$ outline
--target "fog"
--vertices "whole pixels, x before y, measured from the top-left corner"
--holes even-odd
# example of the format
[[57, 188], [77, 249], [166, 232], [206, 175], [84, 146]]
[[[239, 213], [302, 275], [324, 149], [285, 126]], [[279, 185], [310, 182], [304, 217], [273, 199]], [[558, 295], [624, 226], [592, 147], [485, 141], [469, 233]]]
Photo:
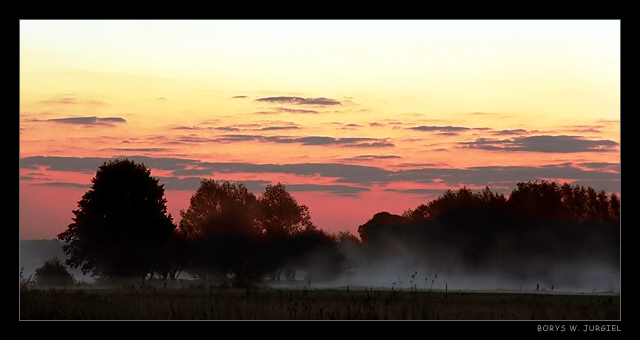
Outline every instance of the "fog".
[[545, 264], [543, 270], [537, 270], [529, 274], [519, 274], [506, 272], [500, 269], [492, 270], [488, 268], [477, 270], [468, 270], [451, 266], [427, 265], [421, 266], [417, 265], [411, 266], [402, 259], [394, 259], [390, 258], [373, 263], [369, 263], [333, 281], [318, 284], [322, 286], [339, 286], [348, 285], [368, 287], [384, 287], [399, 290], [415, 289], [428, 290], [483, 290], [535, 291], [592, 292], [620, 291], [620, 269], [608, 264], [587, 262], [551, 265]]
[[[335, 265], [334, 260], [326, 259], [323, 253], [308, 253], [303, 265], [292, 265], [296, 270], [295, 280], [291, 282], [279, 281], [270, 283], [280, 286], [284, 285], [318, 287], [343, 287], [348, 285], [352, 287], [377, 288], [400, 290], [447, 290], [451, 292], [461, 290], [487, 290], [575, 292], [591, 293], [598, 292], [620, 292], [621, 284], [621, 275], [619, 263], [601, 254], [595, 253], [590, 256], [569, 256], [561, 261], [542, 257], [521, 259], [514, 255], [493, 256], [479, 264], [471, 264], [455, 251], [428, 252], [423, 249], [418, 251], [400, 242], [395, 242], [389, 237], [384, 248], [352, 243], [343, 241], [339, 244], [337, 249], [342, 259], [340, 270], [336, 275], [326, 275], [327, 269]], [[62, 250], [60, 241], [34, 241], [20, 240], [20, 266], [24, 278], [34, 275], [35, 270], [54, 257], [64, 260], [66, 256]], [[80, 270], [67, 268], [78, 282], [93, 283], [93, 278], [88, 275], [83, 275]], [[194, 279], [192, 275], [184, 271], [178, 278], [184, 280]]]
[[[510, 252], [497, 249], [484, 251], [468, 256], [456, 243], [427, 246], [417, 238], [410, 240], [396, 236], [386, 235], [375, 242], [370, 244], [342, 242], [338, 245], [338, 251], [343, 256], [344, 264], [341, 274], [334, 277], [314, 277], [311, 273], [323, 270], [309, 267], [297, 273], [296, 278], [300, 284], [322, 287], [354, 286], [400, 290], [416, 289], [421, 290], [488, 290], [570, 292], [597, 293], [602, 292], [620, 292], [621, 284], [621, 276], [619, 255], [614, 251], [609, 252], [602, 249], [592, 249], [591, 244], [567, 246], [560, 250], [533, 252]], [[313, 262], [321, 266], [330, 265], [317, 259]]]
[[[35, 270], [43, 266], [46, 261], [56, 258], [56, 257], [64, 263], [67, 257], [62, 248], [63, 242], [56, 240], [19, 240], [19, 267], [21, 271], [22, 278], [26, 280], [27, 278], [35, 276]], [[89, 275], [83, 275], [80, 269], [67, 268], [68, 272], [71, 273], [78, 282], [93, 283], [94, 279]]]

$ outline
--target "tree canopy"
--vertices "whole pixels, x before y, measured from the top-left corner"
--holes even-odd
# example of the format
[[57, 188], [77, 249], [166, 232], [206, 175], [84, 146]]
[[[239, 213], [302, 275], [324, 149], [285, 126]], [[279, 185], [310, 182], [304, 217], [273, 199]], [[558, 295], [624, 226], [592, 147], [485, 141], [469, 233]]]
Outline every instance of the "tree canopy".
[[150, 171], [146, 166], [127, 159], [116, 159], [102, 163], [92, 181], [92, 186], [82, 197], [78, 204], [78, 209], [73, 211], [73, 222], [57, 237], [67, 243], [62, 249], [70, 256], [66, 264], [76, 268], [81, 267], [83, 273], [91, 273], [95, 276], [110, 278], [133, 276], [142, 277], [160, 270], [167, 245], [171, 241], [175, 226], [167, 210], [163, 185], [159, 184], [157, 178], [151, 177]]
[[546, 220], [553, 221], [592, 222], [596, 221], [605, 222], [615, 222], [620, 220], [620, 203], [618, 197], [614, 194], [608, 195], [603, 191], [596, 192], [593, 188], [566, 183], [561, 186], [557, 182], [537, 181], [535, 182], [518, 182], [515, 188], [508, 197], [502, 194], [492, 192], [489, 187], [476, 192], [465, 187], [455, 191], [451, 190], [446, 190], [443, 195], [427, 203], [405, 212], [404, 217], [417, 221], [423, 221], [458, 214], [471, 214], [480, 212], [498, 214], [519, 220], [536, 221]]
[[258, 200], [244, 185], [206, 179], [201, 181], [200, 187], [191, 198], [189, 208], [180, 212], [181, 218], [179, 225], [179, 231], [186, 239], [205, 239], [216, 235], [229, 234], [258, 235], [260, 231], [256, 221], [258, 214]]
[[312, 222], [307, 206], [301, 205], [287, 192], [285, 187], [281, 182], [276, 185], [271, 185], [267, 186], [259, 201], [261, 205], [260, 225], [261, 231], [267, 238], [276, 239], [306, 231], [314, 230], [315, 228]]

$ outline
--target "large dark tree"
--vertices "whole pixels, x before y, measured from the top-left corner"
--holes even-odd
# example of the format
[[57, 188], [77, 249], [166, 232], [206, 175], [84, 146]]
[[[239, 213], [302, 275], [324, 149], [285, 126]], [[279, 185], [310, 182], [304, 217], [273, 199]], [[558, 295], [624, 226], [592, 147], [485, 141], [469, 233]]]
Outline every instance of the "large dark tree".
[[126, 159], [116, 159], [105, 162], [97, 171], [92, 181], [93, 185], [82, 197], [78, 204], [78, 209], [73, 211], [73, 221], [64, 232], [58, 235], [59, 239], [66, 241], [65, 252], [70, 255], [67, 264], [76, 268], [81, 267], [82, 272], [109, 279], [124, 277], [143, 277], [156, 273], [165, 275], [170, 271], [167, 267], [169, 251], [172, 247], [173, 235], [175, 227], [167, 210], [163, 185], [158, 184], [158, 179], [152, 177], [148, 168], [142, 164]]
[[257, 198], [244, 185], [212, 180], [202, 180], [197, 192], [191, 197], [189, 209], [180, 212], [182, 218], [179, 224], [179, 233], [188, 245], [191, 270], [202, 275], [211, 277], [220, 276], [233, 277], [236, 282], [244, 280], [257, 275], [252, 267], [258, 245], [260, 230], [257, 222], [258, 210]]

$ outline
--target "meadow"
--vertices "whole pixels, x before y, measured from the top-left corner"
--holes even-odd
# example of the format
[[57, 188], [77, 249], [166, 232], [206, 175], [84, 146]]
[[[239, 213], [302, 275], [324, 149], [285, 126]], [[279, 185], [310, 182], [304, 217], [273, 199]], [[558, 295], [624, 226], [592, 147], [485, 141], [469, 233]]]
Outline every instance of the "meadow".
[[387, 289], [343, 287], [331, 289], [299, 288], [258, 288], [244, 289], [228, 288], [166, 289], [152, 287], [140, 288], [23, 289], [20, 293], [20, 320], [27, 320], [620, 320], [620, 294], [588, 294], [549, 292], [492, 292], [407, 290], [403, 291]]

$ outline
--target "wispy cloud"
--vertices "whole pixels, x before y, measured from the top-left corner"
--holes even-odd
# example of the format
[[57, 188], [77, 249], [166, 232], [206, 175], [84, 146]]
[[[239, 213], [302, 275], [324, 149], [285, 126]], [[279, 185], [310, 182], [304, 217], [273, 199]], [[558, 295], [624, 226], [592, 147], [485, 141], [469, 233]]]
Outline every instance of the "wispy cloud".
[[320, 113], [320, 111], [311, 109], [297, 109], [282, 107], [278, 107], [265, 111], [258, 111], [253, 113], [255, 114], [259, 114], [263, 115], [272, 114], [286, 113], [299, 114], [316, 114]]
[[[268, 136], [252, 134], [229, 134], [213, 137], [201, 137], [196, 135], [182, 136], [166, 143], [173, 144], [196, 143], [208, 143], [257, 142], [288, 144], [298, 144], [308, 146], [331, 146], [348, 147], [381, 148], [394, 147], [395, 145], [387, 139], [351, 137], [343, 138], [338, 138], [327, 136]], [[293, 129], [298, 129], [292, 126], [283, 126], [281, 127], [275, 127], [261, 128], [262, 131]]]
[[268, 131], [281, 130], [285, 130], [300, 129], [300, 127], [296, 125], [288, 125], [286, 126], [273, 126], [263, 127], [258, 130], [263, 131]]
[[491, 131], [490, 133], [493, 135], [525, 135], [530, 133], [530, 132], [524, 129], [506, 129], [508, 130], [503, 130]]
[[19, 163], [19, 167], [22, 169], [29, 169], [36, 170], [41, 166], [53, 171], [69, 171], [87, 173], [95, 172], [96, 169], [107, 159], [95, 157], [67, 157], [45, 156], [34, 156], [30, 157], [20, 158]]
[[455, 126], [427, 126], [421, 125], [423, 126], [409, 127], [405, 129], [417, 130], [415, 131], [438, 132], [457, 132], [470, 130], [471, 128], [467, 127]]
[[572, 133], [588, 134], [591, 133], [597, 134], [601, 133], [602, 128], [606, 127], [602, 124], [596, 125], [586, 125], [580, 124], [578, 125], [574, 125], [564, 126], [560, 127], [560, 130], [563, 130]]
[[604, 152], [613, 151], [618, 146], [617, 142], [610, 140], [592, 140], [579, 136], [561, 135], [557, 136], [553, 135], [542, 135], [538, 136], [519, 137], [510, 139], [504, 139], [500, 140], [496, 139], [480, 138], [471, 142], [460, 142], [460, 144], [467, 148], [498, 151], [512, 151], [531, 152], [554, 153], [600, 152]]
[[323, 123], [323, 125], [327, 125], [331, 126], [335, 129], [346, 130], [356, 130], [364, 127], [363, 125], [354, 123], [331, 122], [330, 122], [326, 122], [328, 123]]
[[166, 148], [104, 148], [106, 149], [101, 149], [101, 151], [106, 151], [135, 152], [164, 152], [170, 150]]
[[40, 120], [33, 120], [39, 122], [48, 122], [66, 124], [80, 125], [87, 126], [115, 126], [115, 124], [126, 123], [126, 119], [119, 117], [108, 117], [86, 116], [81, 117], [74, 117], [56, 118]]
[[402, 193], [409, 194], [429, 195], [436, 194], [442, 194], [447, 189], [441, 189], [419, 188], [400, 189], [392, 188], [388, 188], [383, 190], [385, 190], [385, 191]]
[[394, 159], [399, 159], [403, 158], [401, 156], [393, 155], [359, 155], [353, 157], [343, 158], [343, 160], [348, 161], [354, 161], [358, 162], [362, 161], [367, 162], [372, 161], [376, 161]]
[[404, 128], [410, 130], [426, 132], [435, 132], [439, 135], [451, 135], [449, 136], [457, 135], [462, 132], [474, 130], [479, 131], [491, 130], [491, 128], [485, 127], [475, 127], [453, 126], [432, 126], [422, 125], [420, 126], [410, 127]]
[[41, 102], [49, 104], [73, 105], [81, 104], [98, 105], [104, 104], [99, 100], [84, 100], [76, 98], [74, 95], [61, 95], [54, 98], [45, 99], [41, 100]]
[[285, 137], [283, 136], [273, 136], [271, 137], [261, 137], [262, 140], [278, 143], [297, 143], [310, 146], [328, 146], [330, 145], [346, 147], [394, 147], [393, 143], [385, 139], [371, 138], [363, 138], [355, 137], [339, 138], [324, 136]]
[[254, 100], [258, 102], [275, 103], [284, 103], [302, 105], [319, 105], [323, 106], [336, 105], [341, 105], [342, 103], [335, 99], [327, 98], [323, 97], [313, 98], [309, 98], [294, 96], [275, 96], [271, 97], [262, 97]]
[[35, 183], [32, 185], [39, 186], [55, 187], [66, 188], [87, 188], [87, 190], [90, 186], [91, 185], [87, 183], [83, 184], [68, 182], [42, 182], [40, 183]]
[[303, 128], [299, 124], [288, 121], [268, 121], [266, 122], [262, 121], [254, 123], [248, 123], [228, 125], [218, 126], [211, 126], [211, 123], [206, 122], [192, 126], [171, 126], [170, 130], [188, 130], [199, 131], [207, 130], [231, 132], [248, 131], [262, 131], [285, 130], [294, 130]]
[[357, 196], [360, 192], [370, 191], [370, 189], [366, 187], [355, 186], [335, 184], [288, 184], [286, 186], [287, 190], [294, 192], [296, 191], [307, 192], [327, 192], [331, 194], [335, 194], [341, 196]]
[[586, 168], [598, 170], [602, 170], [616, 172], [620, 172], [621, 168], [619, 163], [601, 162], [585, 162], [583, 163], [579, 163], [578, 165]]
[[560, 180], [564, 181], [586, 183], [590, 186], [610, 192], [621, 192], [620, 172], [605, 170], [585, 170], [572, 163], [564, 163], [560, 164], [551, 164], [535, 166], [488, 166], [461, 168], [456, 169], [437, 167], [428, 167], [395, 171], [392, 176], [392, 181], [409, 182], [420, 184], [430, 184], [445, 185], [449, 187], [459, 187], [463, 185], [479, 187], [489, 186], [494, 187], [513, 188], [517, 182], [524, 181], [549, 180]]

